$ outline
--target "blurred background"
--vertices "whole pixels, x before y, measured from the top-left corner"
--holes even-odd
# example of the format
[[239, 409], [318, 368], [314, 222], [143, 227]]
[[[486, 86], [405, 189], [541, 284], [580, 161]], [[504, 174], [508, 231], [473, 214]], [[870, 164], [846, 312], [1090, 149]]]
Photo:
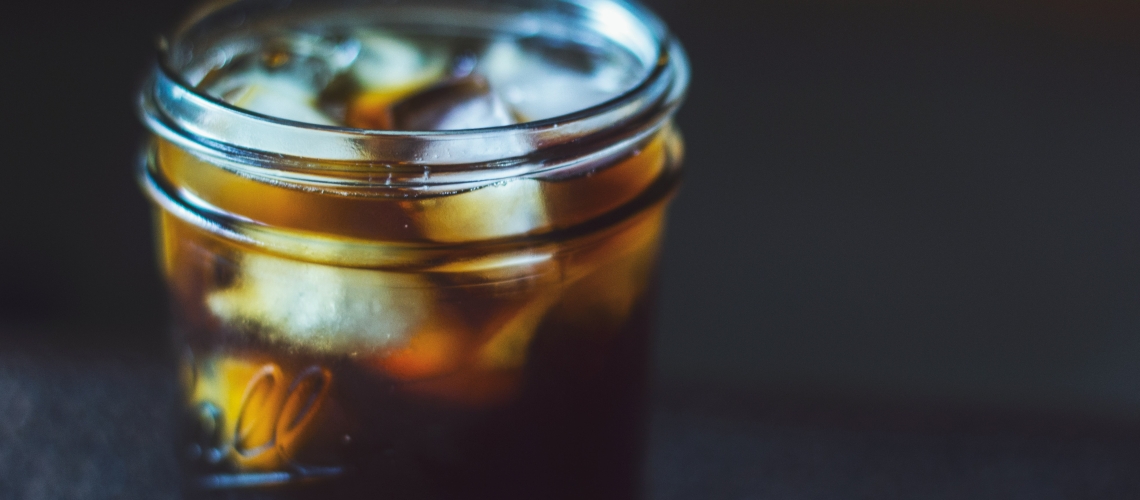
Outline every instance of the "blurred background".
[[[687, 180], [674, 206], [665, 254], [657, 358], [659, 380], [653, 463], [657, 498], [989, 498], [1138, 498], [1140, 458], [1140, 133], [1140, 3], [1124, 1], [656, 0], [647, 3], [663, 16], [690, 52], [693, 75], [690, 97], [677, 118], [687, 141]], [[144, 132], [133, 111], [135, 91], [153, 56], [156, 35], [187, 10], [190, 0], [26, 3], [4, 7], [5, 170], [0, 209], [0, 462], [0, 496], [7, 498], [112, 498], [168, 495], [169, 464], [136, 451], [165, 436], [165, 300], [152, 254], [149, 209], [132, 176]], [[152, 435], [84, 428], [141, 417]]]

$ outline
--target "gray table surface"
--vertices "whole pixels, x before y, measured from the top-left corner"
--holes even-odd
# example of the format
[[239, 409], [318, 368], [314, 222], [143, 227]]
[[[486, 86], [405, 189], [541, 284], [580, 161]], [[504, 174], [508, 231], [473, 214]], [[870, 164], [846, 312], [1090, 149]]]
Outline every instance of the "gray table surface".
[[[928, 413], [915, 417], [885, 418], [839, 405], [830, 410], [808, 411], [777, 398], [755, 410], [730, 395], [718, 399], [706, 390], [684, 390], [675, 385], [659, 391], [652, 420], [648, 473], [650, 498], [657, 500], [708, 499], [1112, 499], [1140, 498], [1140, 439], [1134, 433], [1060, 424], [1021, 427], [1016, 420], [994, 420], [994, 425], [978, 425], [976, 416], [963, 425], [951, 416], [940, 423]], [[38, 345], [0, 344], [0, 499], [177, 499], [177, 468], [170, 452], [174, 401], [172, 375], [165, 360], [145, 353], [112, 354]]]

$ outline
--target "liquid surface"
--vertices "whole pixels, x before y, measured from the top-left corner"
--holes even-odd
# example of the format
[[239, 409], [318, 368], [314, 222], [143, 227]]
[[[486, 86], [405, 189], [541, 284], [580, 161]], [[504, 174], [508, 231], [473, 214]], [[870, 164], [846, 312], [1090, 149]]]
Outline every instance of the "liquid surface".
[[493, 127], [553, 118], [600, 104], [632, 88], [647, 72], [633, 55], [614, 46], [597, 46], [540, 35], [522, 37], [501, 35], [415, 35], [391, 29], [330, 24], [279, 29], [246, 37], [215, 49], [207, 60], [188, 74], [201, 91], [235, 106], [269, 116], [312, 124], [386, 130], [449, 130]]

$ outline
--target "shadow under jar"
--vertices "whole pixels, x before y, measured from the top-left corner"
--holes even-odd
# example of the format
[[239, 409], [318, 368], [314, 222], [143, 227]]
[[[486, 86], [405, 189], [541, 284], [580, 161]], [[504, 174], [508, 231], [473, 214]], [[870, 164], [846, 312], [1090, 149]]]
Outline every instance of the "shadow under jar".
[[185, 431], [181, 445], [188, 498], [269, 499], [631, 499], [640, 496], [644, 401], [656, 257], [667, 204], [678, 183], [682, 145], [670, 120], [687, 86], [688, 68], [681, 48], [652, 14], [635, 4], [612, 0], [374, 1], [238, 1], [198, 11], [161, 43], [158, 64], [139, 96], [142, 115], [153, 134], [140, 167], [140, 182], [155, 204], [160, 258], [174, 304], [174, 338], [182, 360]]

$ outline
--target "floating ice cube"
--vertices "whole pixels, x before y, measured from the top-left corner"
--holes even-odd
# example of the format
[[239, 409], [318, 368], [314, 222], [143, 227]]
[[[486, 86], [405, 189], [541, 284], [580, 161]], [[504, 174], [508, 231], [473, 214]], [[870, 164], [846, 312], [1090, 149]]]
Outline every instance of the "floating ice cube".
[[610, 235], [596, 245], [581, 249], [567, 261], [564, 274], [569, 285], [563, 294], [559, 306], [562, 317], [559, 321], [592, 326], [581, 326], [585, 330], [602, 334], [606, 331], [612, 331], [626, 321], [635, 304], [645, 292], [652, 278], [663, 224], [663, 207], [657, 207], [654, 213], [645, 214], [640, 220], [616, 233]]
[[485, 78], [476, 75], [441, 83], [407, 97], [394, 104], [391, 109], [391, 124], [395, 130], [450, 130], [483, 128], [509, 125], [515, 123], [514, 117], [500, 98], [493, 92]]
[[458, 322], [444, 320], [434, 325], [425, 325], [402, 346], [384, 353], [376, 359], [376, 364], [390, 377], [406, 381], [437, 377], [458, 370], [466, 347], [465, 342], [467, 338]]
[[284, 119], [319, 125], [336, 125], [334, 121], [317, 108], [317, 92], [300, 78], [286, 73], [272, 73], [256, 70], [228, 78], [214, 87], [211, 92], [234, 106], [258, 113]]
[[253, 331], [272, 340], [321, 352], [372, 352], [401, 345], [433, 317], [440, 315], [433, 301], [432, 291], [422, 277], [381, 271], [334, 267], [290, 260], [259, 254], [247, 254], [240, 262], [238, 276], [234, 286], [210, 293], [207, 299], [208, 308], [221, 319], [238, 327], [253, 326]]
[[363, 90], [368, 91], [396, 88], [418, 87], [429, 83], [441, 77], [446, 70], [449, 58], [448, 52], [441, 47], [434, 47], [424, 44], [419, 44], [379, 31], [360, 31], [353, 36], [361, 49], [350, 70]]
[[360, 48], [352, 66], [332, 81], [323, 94], [326, 106], [331, 109], [342, 109], [345, 124], [352, 127], [371, 129], [393, 129], [390, 118], [390, 108], [394, 102], [413, 92], [429, 85], [442, 77], [447, 69], [450, 54], [441, 47], [415, 43], [383, 32], [370, 30], [357, 32], [354, 39]]
[[598, 60], [583, 48], [569, 48], [553, 46], [541, 39], [501, 40], [490, 45], [481, 58], [479, 69], [488, 79], [492, 86], [515, 111], [528, 121], [542, 120], [584, 109], [599, 104], [616, 96], [628, 88], [635, 76], [627, 65]]
[[489, 337], [479, 349], [477, 356], [478, 365], [483, 368], [505, 370], [522, 368], [526, 362], [530, 345], [539, 325], [547, 313], [560, 297], [559, 290], [555, 287], [540, 293], [526, 302], [521, 307], [500, 313], [498, 318], [490, 323]]
[[[433, 361], [429, 366], [448, 366], [449, 372], [433, 371], [439, 375], [428, 378], [407, 378], [392, 370], [389, 361], [385, 362], [385, 369], [389, 375], [406, 381], [403, 390], [455, 404], [472, 407], [485, 407], [502, 403], [516, 396], [520, 388], [533, 341], [540, 325], [550, 310], [558, 301], [560, 286], [530, 290], [526, 297], [516, 297], [488, 304], [487, 318], [480, 322], [475, 332], [478, 342], [468, 342], [454, 364], [447, 365]], [[427, 343], [436, 344], [436, 340], [428, 338]], [[439, 346], [432, 346], [432, 350], [441, 350]], [[453, 347], [448, 347], [453, 353], [457, 350]], [[412, 366], [417, 372], [420, 366]]]
[[344, 40], [307, 33], [293, 33], [266, 41], [262, 50], [255, 53], [244, 53], [226, 60], [223, 65], [205, 76], [201, 84], [205, 91], [238, 107], [259, 113], [291, 120], [324, 125], [333, 125], [334, 121], [318, 109], [319, 91], [356, 59], [360, 49], [359, 43], [350, 39]]
[[541, 182], [530, 179], [514, 179], [493, 184], [477, 189], [452, 195], [429, 198], [419, 201], [417, 216], [421, 233], [431, 240], [442, 242], [459, 242], [488, 239], [523, 234], [546, 226], [548, 222]]

